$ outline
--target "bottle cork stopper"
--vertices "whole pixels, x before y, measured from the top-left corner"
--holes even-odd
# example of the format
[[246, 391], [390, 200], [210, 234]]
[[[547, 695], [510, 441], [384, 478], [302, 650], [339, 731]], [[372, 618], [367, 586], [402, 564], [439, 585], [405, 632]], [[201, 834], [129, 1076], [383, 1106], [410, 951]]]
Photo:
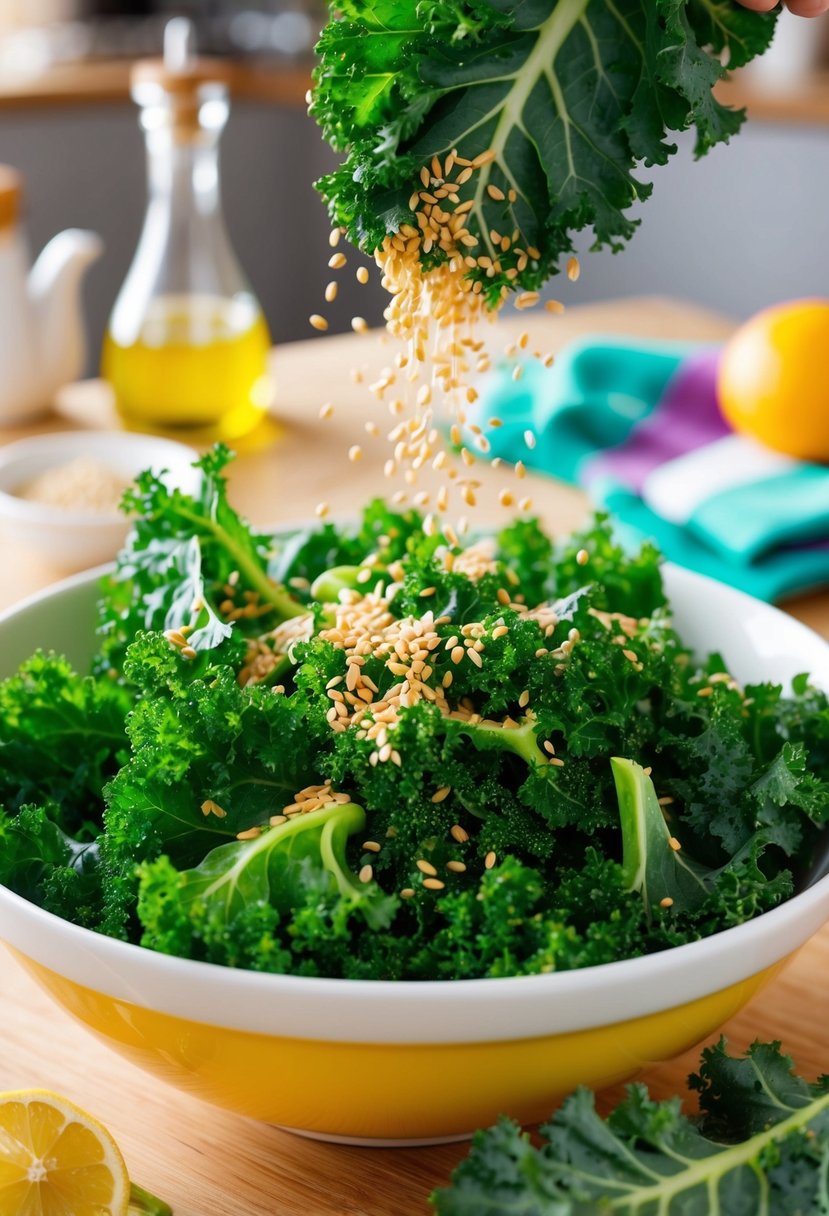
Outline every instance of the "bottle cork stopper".
[[185, 98], [194, 98], [202, 86], [210, 84], [229, 85], [233, 77], [233, 66], [219, 57], [197, 56], [194, 52], [194, 28], [191, 19], [178, 17], [170, 20], [165, 26], [163, 57], [141, 60], [134, 64], [131, 75], [132, 88], [146, 84], [154, 84], [171, 94]]

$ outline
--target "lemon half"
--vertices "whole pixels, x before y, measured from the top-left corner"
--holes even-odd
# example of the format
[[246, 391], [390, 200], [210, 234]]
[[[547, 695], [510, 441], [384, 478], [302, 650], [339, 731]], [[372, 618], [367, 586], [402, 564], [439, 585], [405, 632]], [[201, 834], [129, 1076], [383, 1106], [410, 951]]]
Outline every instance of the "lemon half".
[[0, 1216], [127, 1216], [130, 1198], [130, 1184], [124, 1160], [112, 1136], [100, 1123], [65, 1098], [44, 1089], [0, 1093]]

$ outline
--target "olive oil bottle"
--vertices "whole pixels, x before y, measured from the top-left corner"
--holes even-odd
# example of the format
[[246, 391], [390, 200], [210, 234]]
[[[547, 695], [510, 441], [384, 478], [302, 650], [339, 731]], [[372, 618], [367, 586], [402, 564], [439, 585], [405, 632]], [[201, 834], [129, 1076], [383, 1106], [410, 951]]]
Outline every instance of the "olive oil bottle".
[[270, 339], [265, 319], [230, 246], [221, 212], [218, 143], [229, 114], [227, 67], [220, 61], [190, 57], [191, 26], [186, 19], [177, 18], [167, 24], [164, 59], [138, 62], [133, 70], [132, 91], [146, 138], [149, 198], [144, 224], [134, 258], [114, 307], [103, 346], [102, 373], [112, 386], [118, 411], [127, 425], [139, 429], [183, 430], [195, 440], [236, 439], [256, 426], [271, 403], [272, 391], [268, 367]]

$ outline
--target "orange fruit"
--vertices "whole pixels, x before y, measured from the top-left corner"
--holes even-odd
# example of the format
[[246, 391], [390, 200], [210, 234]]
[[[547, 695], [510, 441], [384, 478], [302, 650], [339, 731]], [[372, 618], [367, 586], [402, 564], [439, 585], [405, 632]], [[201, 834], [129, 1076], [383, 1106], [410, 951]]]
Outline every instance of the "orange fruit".
[[721, 412], [735, 431], [752, 436], [770, 448], [802, 460], [829, 462], [829, 299], [810, 299], [781, 304], [762, 311], [740, 327], [725, 347], [718, 374], [717, 388]]
[[0, 1094], [0, 1216], [127, 1216], [130, 1199], [130, 1185], [124, 1160], [110, 1133], [93, 1118], [64, 1098], [48, 1091], [35, 1089]]

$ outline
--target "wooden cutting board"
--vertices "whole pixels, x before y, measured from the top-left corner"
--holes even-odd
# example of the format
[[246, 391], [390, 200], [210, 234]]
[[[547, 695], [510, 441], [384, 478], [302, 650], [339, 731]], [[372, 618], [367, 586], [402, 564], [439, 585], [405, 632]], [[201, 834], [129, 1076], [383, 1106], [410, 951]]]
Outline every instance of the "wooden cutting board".
[[[0, 951], [0, 1090], [41, 1085], [62, 1092], [105, 1121], [122, 1147], [133, 1179], [171, 1203], [176, 1216], [414, 1216], [427, 1212], [429, 1191], [443, 1183], [466, 1151], [465, 1145], [403, 1150], [356, 1149], [306, 1140], [207, 1106], [160, 1083], [109, 1051], [49, 1001], [4, 951]], [[325, 339], [285, 347], [276, 353], [279, 422], [242, 451], [233, 475], [233, 499], [260, 526], [310, 516], [316, 503], [325, 498], [335, 512], [349, 512], [382, 488], [383, 444], [355, 435], [379, 409], [349, 375], [350, 367], [364, 368], [366, 378], [391, 358], [378, 335]], [[825, 1014], [825, 978], [829, 972], [829, 928], [825, 929], [725, 1030], [733, 1046], [743, 1048], [755, 1038], [780, 1038], [808, 1077], [829, 1070], [829, 1026]], [[562, 317], [524, 317], [503, 327], [511, 333], [529, 328], [532, 342], [553, 350], [572, 337], [590, 331], [676, 339], [716, 340], [729, 332], [729, 322], [708, 312], [663, 300], [640, 300], [576, 309]], [[36, 430], [115, 425], [105, 390], [91, 383], [63, 393], [62, 415], [26, 432], [6, 433], [8, 439]], [[58, 577], [8, 539], [0, 540], [0, 560], [7, 577], [0, 581], [0, 608]], [[536, 509], [557, 532], [570, 529], [582, 519], [586, 503], [578, 492], [548, 480], [532, 479]], [[699, 1056], [697, 1050], [648, 1071], [644, 1077], [658, 1097], [681, 1091]], [[789, 610], [829, 637], [829, 595], [821, 594], [793, 601]], [[359, 465], [349, 465], [344, 453], [358, 440], [366, 452]], [[480, 478], [491, 491], [503, 482], [497, 471], [484, 467]], [[331, 421], [317, 421], [318, 406], [327, 399], [336, 405]], [[605, 1109], [622, 1094], [619, 1086], [601, 1096]], [[498, 519], [497, 506], [487, 517]]]

